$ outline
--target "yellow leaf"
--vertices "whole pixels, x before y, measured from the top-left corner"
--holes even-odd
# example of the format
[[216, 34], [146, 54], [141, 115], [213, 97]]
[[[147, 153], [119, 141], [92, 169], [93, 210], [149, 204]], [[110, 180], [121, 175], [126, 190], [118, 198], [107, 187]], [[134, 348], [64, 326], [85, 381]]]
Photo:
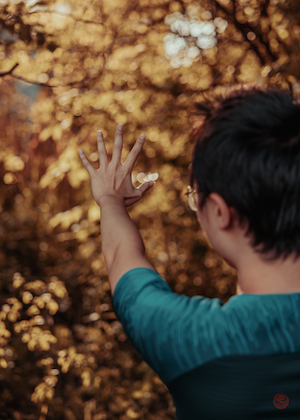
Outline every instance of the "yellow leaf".
[[53, 131], [53, 127], [51, 126], [49, 127], [45, 127], [47, 128], [43, 129], [39, 135], [39, 139], [43, 142], [47, 140], [51, 137]]
[[7, 366], [7, 361], [4, 359], [0, 359], [0, 364], [1, 368], [5, 368], [3, 369], [7, 368], [8, 364]]
[[29, 350], [30, 351], [34, 351], [35, 347], [37, 343], [37, 341], [32, 339], [28, 342], [27, 346]]
[[15, 312], [13, 312], [11, 311], [7, 316], [8, 320], [13, 323], [17, 321], [19, 313]]
[[83, 180], [84, 181], [85, 181], [89, 179], [89, 175], [87, 171], [83, 168], [78, 168], [75, 170], [70, 171], [67, 173], [67, 177], [70, 184], [73, 188], [78, 188]]
[[24, 285], [24, 289], [28, 290], [32, 290], [37, 293], [40, 292], [41, 289], [47, 285], [42, 281], [40, 280], [35, 280], [33, 281], [28, 283]]
[[56, 141], [61, 139], [62, 133], [63, 132], [62, 128], [59, 123], [58, 125], [53, 126], [53, 132], [52, 136], [55, 141], [56, 139]]
[[42, 341], [44, 340], [40, 341], [40, 346], [41, 350], [45, 351], [49, 351], [50, 349], [50, 344], [46, 341]]
[[33, 305], [29, 307], [27, 311], [27, 314], [30, 316], [34, 316], [40, 314], [40, 310], [39, 309], [36, 305]]
[[97, 220], [99, 220], [100, 214], [100, 210], [98, 205], [97, 205], [95, 201], [89, 208], [88, 213], [88, 217], [91, 222], [93, 222]]
[[51, 301], [47, 303], [46, 307], [49, 311], [49, 312], [51, 315], [55, 315], [59, 308], [59, 306], [57, 302], [53, 300], [51, 300]]
[[90, 385], [91, 379], [91, 375], [89, 371], [83, 371], [81, 375], [82, 383], [84, 387], [88, 387]]
[[25, 165], [23, 161], [19, 156], [15, 156], [11, 154], [7, 156], [4, 162], [4, 167], [6, 171], [14, 172], [21, 171], [24, 169]]
[[126, 412], [126, 416], [131, 419], [136, 419], [140, 418], [140, 415], [138, 413], [134, 412], [132, 408], [128, 408]]
[[30, 338], [30, 335], [27, 333], [26, 333], [22, 336], [21, 340], [24, 344], [25, 343], [29, 342]]

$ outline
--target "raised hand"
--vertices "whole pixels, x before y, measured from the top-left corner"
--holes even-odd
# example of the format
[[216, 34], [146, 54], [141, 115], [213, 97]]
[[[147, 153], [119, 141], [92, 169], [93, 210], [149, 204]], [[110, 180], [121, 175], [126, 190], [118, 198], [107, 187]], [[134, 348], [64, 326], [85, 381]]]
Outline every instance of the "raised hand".
[[83, 164], [90, 176], [91, 180], [91, 186], [93, 195], [96, 202], [101, 208], [101, 202], [110, 196], [124, 200], [125, 206], [129, 206], [140, 200], [143, 195], [154, 185], [153, 181], [143, 183], [137, 189], [132, 185], [131, 174], [134, 165], [142, 149], [145, 140], [145, 136], [141, 135], [130, 152], [124, 164], [120, 163], [123, 145], [123, 134], [122, 125], [117, 126], [115, 140], [112, 158], [109, 164], [106, 150], [101, 130], [97, 132], [97, 143], [100, 165], [98, 169], [94, 169], [82, 150], [80, 149], [79, 154]]

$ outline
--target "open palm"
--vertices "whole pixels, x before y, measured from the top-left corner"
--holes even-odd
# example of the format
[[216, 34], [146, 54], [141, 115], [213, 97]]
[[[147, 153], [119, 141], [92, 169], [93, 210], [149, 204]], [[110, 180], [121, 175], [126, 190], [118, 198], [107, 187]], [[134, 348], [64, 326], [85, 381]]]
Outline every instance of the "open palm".
[[145, 136], [140, 136], [128, 156], [124, 164], [121, 164], [121, 157], [123, 145], [123, 136], [122, 125], [117, 127], [116, 133], [112, 158], [110, 163], [108, 163], [108, 158], [101, 130], [97, 134], [97, 143], [100, 165], [98, 169], [94, 168], [89, 161], [81, 149], [79, 153], [83, 164], [90, 176], [92, 192], [95, 200], [100, 207], [101, 205], [101, 199], [106, 196], [113, 196], [124, 199], [125, 206], [129, 206], [140, 200], [140, 198], [155, 184], [152, 181], [143, 183], [136, 189], [132, 184], [131, 173], [134, 165], [142, 149], [145, 140]]

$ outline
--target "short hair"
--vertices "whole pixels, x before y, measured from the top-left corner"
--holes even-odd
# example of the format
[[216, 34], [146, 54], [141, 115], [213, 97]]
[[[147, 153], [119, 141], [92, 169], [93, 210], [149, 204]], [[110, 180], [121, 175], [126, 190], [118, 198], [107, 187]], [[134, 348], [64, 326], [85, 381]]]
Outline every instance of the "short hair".
[[291, 91], [248, 84], [236, 87], [224, 94], [214, 95], [218, 102], [215, 106], [211, 100], [195, 103], [199, 114], [205, 115], [204, 123], [197, 129], [189, 182], [193, 185], [195, 180], [201, 197], [199, 208], [202, 209], [210, 193], [215, 192], [222, 196], [228, 206], [232, 206], [238, 214], [239, 223], [248, 222], [247, 236], [252, 233], [251, 246], [268, 260], [284, 259], [295, 252], [296, 258], [300, 256], [300, 105]]

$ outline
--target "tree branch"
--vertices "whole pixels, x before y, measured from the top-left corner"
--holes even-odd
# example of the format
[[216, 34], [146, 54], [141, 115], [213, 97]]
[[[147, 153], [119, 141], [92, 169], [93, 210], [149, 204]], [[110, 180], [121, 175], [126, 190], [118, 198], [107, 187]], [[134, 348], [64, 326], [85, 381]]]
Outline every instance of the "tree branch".
[[0, 73], [0, 77], [7, 76], [5, 75], [10, 75], [14, 78], [25, 82], [31, 84], [35, 85], [48, 87], [53, 88], [63, 86], [71, 86], [79, 83], [81, 84], [85, 82], [83, 81], [89, 80], [91, 79], [87, 77], [81, 80], [68, 83], [59, 85], [50, 85], [46, 83], [42, 83], [34, 81], [31, 81], [23, 77], [12, 74], [13, 70], [20, 64], [18, 63], [16, 63], [9, 71], [2, 73]]
[[[269, 45], [263, 40], [261, 35], [252, 27], [248, 24], [242, 24], [236, 19], [235, 15], [232, 14], [216, 0], [214, 0], [217, 7], [225, 13], [229, 21], [231, 21], [242, 34], [256, 54], [260, 60], [263, 65], [267, 64], [265, 57], [263, 57], [258, 47], [254, 43], [249, 41], [247, 37], [248, 30], [254, 33], [261, 44], [264, 45], [272, 61], [275, 61], [279, 58], [274, 55], [270, 49]], [[267, 5], [266, 3], [264, 8], [262, 9], [265, 14]]]
[[54, 11], [46, 10], [40, 10], [30, 13], [31, 12], [22, 13], [22, 16], [27, 15], [32, 15], [36, 13], [43, 13], [54, 14], [65, 17], [68, 17], [78, 22], [89, 23], [89, 24], [104, 25], [100, 22], [98, 22], [89, 20], [85, 20], [77, 18], [72, 15], [67, 13], [65, 14]]
[[1, 73], [0, 72], [0, 77], [2, 77], [11, 74], [14, 69], [20, 64], [18, 63], [16, 63], [12, 68], [12, 69], [7, 72]]

